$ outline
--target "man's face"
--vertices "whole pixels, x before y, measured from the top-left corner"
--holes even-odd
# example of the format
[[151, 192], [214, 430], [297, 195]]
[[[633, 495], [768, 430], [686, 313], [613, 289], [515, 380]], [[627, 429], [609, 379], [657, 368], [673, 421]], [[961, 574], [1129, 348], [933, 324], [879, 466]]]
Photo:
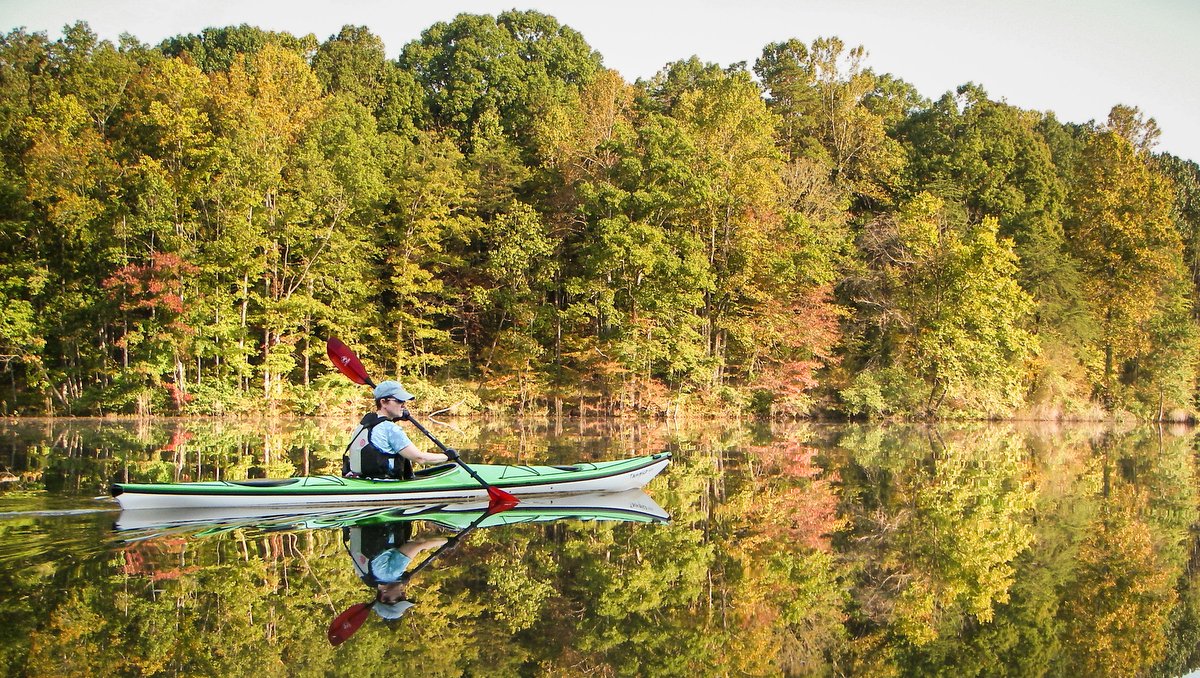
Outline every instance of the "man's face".
[[380, 400], [384, 410], [391, 418], [395, 418], [399, 417], [403, 414], [407, 407], [406, 403], [390, 397]]
[[403, 583], [398, 583], [384, 584], [380, 585], [379, 590], [380, 595], [379, 600], [386, 604], [392, 604], [404, 599], [405, 593], [405, 587]]

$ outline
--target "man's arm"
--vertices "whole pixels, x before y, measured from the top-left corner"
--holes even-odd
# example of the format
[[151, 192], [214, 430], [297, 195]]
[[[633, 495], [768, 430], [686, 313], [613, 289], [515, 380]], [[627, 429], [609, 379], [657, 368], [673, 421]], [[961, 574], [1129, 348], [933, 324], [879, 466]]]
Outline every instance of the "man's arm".
[[385, 423], [380, 425], [388, 427], [384, 432], [387, 437], [388, 443], [387, 447], [397, 452], [384, 452], [394, 456], [401, 456], [415, 462], [430, 464], [437, 464], [449, 461], [448, 457], [439, 453], [427, 453], [422, 451], [413, 444], [404, 431], [398, 425]]
[[406, 542], [397, 549], [411, 559], [415, 559], [417, 555], [426, 550], [439, 547], [447, 542], [447, 539], [441, 538], [427, 540]]
[[426, 453], [417, 448], [414, 444], [411, 443], [399, 451], [399, 455], [416, 462], [428, 464], [438, 464], [448, 462], [449, 458], [445, 455], [440, 453]]

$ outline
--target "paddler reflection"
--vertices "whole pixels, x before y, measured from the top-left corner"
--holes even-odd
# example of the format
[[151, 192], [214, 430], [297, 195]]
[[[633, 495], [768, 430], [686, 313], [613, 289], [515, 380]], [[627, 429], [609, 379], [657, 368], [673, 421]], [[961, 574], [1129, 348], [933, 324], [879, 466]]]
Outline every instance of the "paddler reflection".
[[400, 618], [415, 604], [406, 596], [409, 580], [408, 569], [418, 555], [425, 551], [442, 547], [448, 543], [448, 539], [438, 538], [412, 540], [412, 522], [383, 525], [356, 526], [343, 528], [343, 540], [358, 575], [365, 584], [375, 590], [375, 601], [370, 608], [383, 619], [391, 620]]
[[[448, 539], [435, 538], [412, 541], [412, 522], [355, 525], [343, 529], [343, 538], [356, 572], [363, 581], [374, 590], [374, 599], [370, 602], [353, 605], [334, 619], [327, 632], [329, 642], [336, 647], [356, 632], [372, 611], [385, 620], [396, 620], [416, 604], [408, 598], [407, 587], [412, 578], [446, 551], [454, 548], [460, 540], [490, 516], [507, 509], [503, 506], [496, 509], [489, 505], [472, 523]], [[411, 565], [419, 554], [430, 549], [436, 549], [417, 565]]]

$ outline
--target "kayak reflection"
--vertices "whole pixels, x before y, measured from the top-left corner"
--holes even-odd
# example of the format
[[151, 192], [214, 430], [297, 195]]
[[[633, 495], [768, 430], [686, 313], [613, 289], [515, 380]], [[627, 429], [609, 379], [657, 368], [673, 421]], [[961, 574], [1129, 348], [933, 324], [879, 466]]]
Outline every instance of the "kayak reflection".
[[562, 495], [547, 495], [525, 498], [517, 506], [501, 512], [488, 513], [489, 501], [418, 503], [357, 507], [248, 507], [136, 509], [122, 511], [114, 527], [129, 541], [172, 535], [208, 536], [239, 529], [251, 528], [265, 531], [317, 529], [425, 521], [456, 531], [463, 530], [481, 517], [480, 527], [570, 519], [652, 523], [668, 521], [669, 515], [642, 489], [614, 493], [582, 493]]
[[[344, 506], [294, 509], [274, 507], [163, 509], [122, 510], [114, 528], [129, 542], [172, 536], [207, 537], [245, 528], [271, 532], [341, 528], [343, 543], [358, 577], [370, 590], [370, 600], [352, 605], [334, 618], [327, 632], [330, 643], [337, 646], [351, 637], [373, 612], [384, 620], [397, 620], [415, 605], [407, 590], [412, 578], [443, 554], [455, 548], [472, 530], [524, 523], [543, 523], [564, 520], [663, 523], [670, 517], [647, 493], [639, 489], [615, 493], [587, 493], [537, 496], [524, 499], [516, 506], [499, 509], [493, 504], [483, 500], [473, 502], [378, 505], [349, 509]], [[414, 524], [418, 522], [455, 533], [448, 538], [435, 534], [422, 534], [414, 540]]]

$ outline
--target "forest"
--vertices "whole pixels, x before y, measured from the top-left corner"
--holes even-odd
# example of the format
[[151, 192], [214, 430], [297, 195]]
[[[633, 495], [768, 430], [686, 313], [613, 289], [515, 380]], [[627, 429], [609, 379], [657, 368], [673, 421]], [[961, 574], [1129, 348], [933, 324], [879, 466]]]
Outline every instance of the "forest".
[[13, 28], [0, 42], [0, 415], [329, 414], [366, 405], [366, 395], [328, 365], [324, 338], [339, 336], [379, 375], [400, 378], [429, 407], [454, 405], [455, 411], [586, 416], [700, 417], [734, 411], [761, 417], [882, 418], [1191, 419], [1195, 410], [1200, 246], [1200, 165], [1156, 150], [1157, 124], [1134, 105], [1116, 102], [1105, 122], [1065, 123], [1049, 112], [1019, 109], [970, 82], [930, 100], [899, 76], [872, 70], [866, 50], [832, 37], [767, 44], [753, 64], [719, 65], [682, 57], [648, 80], [625, 81], [579, 33], [543, 13], [513, 10], [494, 16], [465, 14], [427, 28], [393, 60], [369, 27], [348, 26], [324, 41], [246, 26], [211, 28], [150, 46], [127, 34], [114, 45], [78, 22], [56, 37]]

